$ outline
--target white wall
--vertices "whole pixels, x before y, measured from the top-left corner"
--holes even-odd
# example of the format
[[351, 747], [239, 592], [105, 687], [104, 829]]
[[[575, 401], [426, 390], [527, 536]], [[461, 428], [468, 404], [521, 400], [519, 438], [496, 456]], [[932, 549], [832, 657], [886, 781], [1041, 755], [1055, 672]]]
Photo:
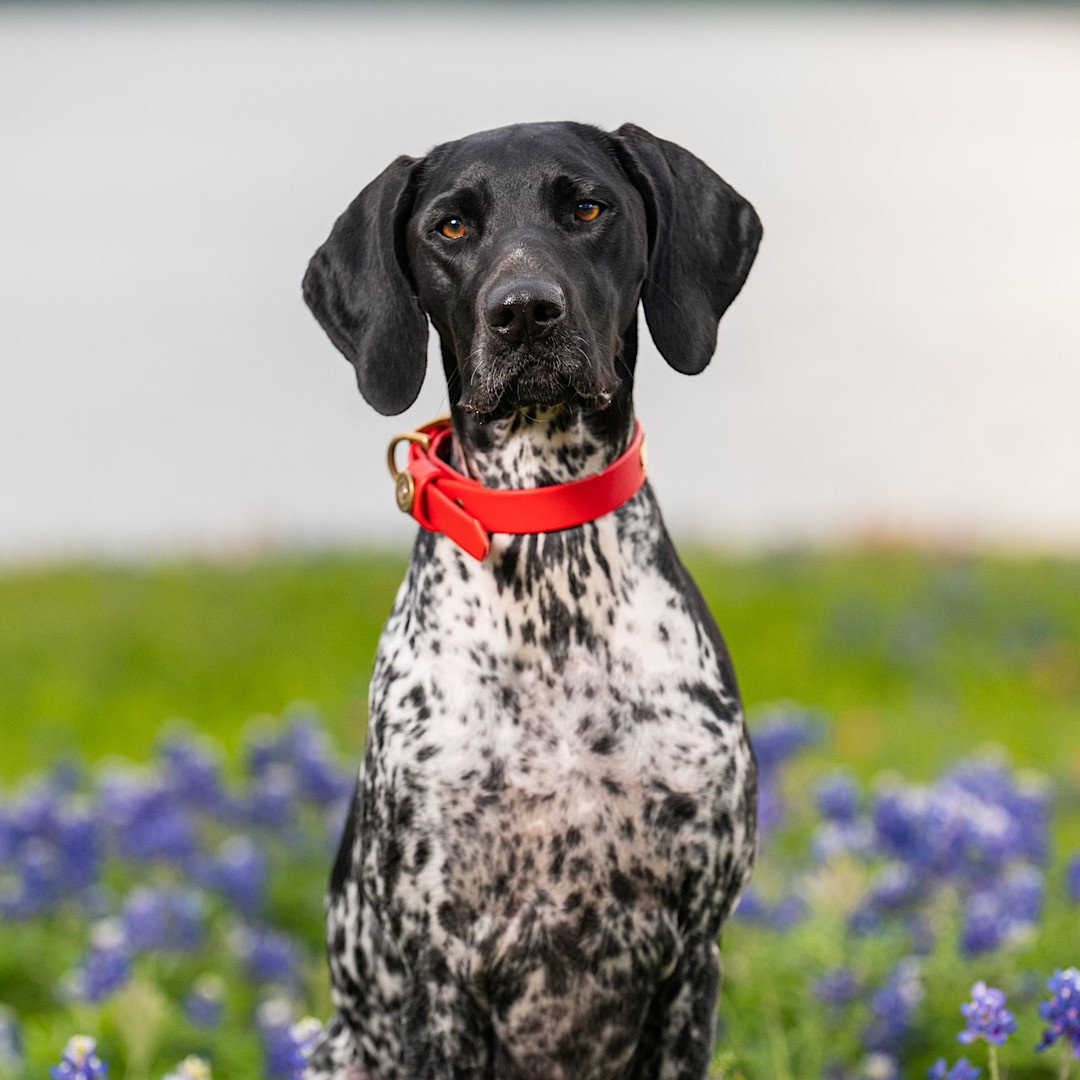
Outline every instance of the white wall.
[[723, 323], [715, 364], [694, 381], [668, 370], [649, 345], [640, 360], [638, 404], [650, 438], [651, 473], [673, 529], [735, 543], [839, 539], [886, 532], [929, 539], [1080, 549], [1080, 9], [622, 7], [606, 4], [585, 10], [561, 5], [376, 9], [371, 7], [0, 7], [0, 558], [17, 559], [102, 551], [126, 554], [263, 543], [404, 539], [412, 530], [396, 512], [382, 454], [388, 436], [443, 410], [444, 390], [437, 362], [418, 404], [403, 418], [378, 418], [356, 394], [350, 368], [320, 333], [298, 296], [304, 264], [346, 202], [392, 158], [474, 130], [520, 120], [574, 118], [614, 126], [629, 118], [694, 150], [757, 205], [767, 236], [746, 288]]

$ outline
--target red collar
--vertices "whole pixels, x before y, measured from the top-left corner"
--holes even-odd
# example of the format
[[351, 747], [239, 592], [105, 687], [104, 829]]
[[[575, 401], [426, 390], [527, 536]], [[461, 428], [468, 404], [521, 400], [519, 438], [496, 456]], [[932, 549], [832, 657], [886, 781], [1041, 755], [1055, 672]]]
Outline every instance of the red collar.
[[[576, 481], [531, 489], [491, 489], [453, 469], [439, 453], [451, 438], [450, 417], [442, 417], [412, 432], [393, 437], [388, 448], [388, 460], [399, 509], [412, 515], [427, 530], [447, 535], [477, 560], [483, 560], [491, 550], [490, 533], [532, 534], [562, 530], [588, 523], [622, 506], [640, 490], [646, 478], [646, 456], [643, 432], [639, 420], [629, 447], [617, 460], [601, 472]], [[406, 469], [397, 469], [394, 454], [401, 441], [410, 442]]]

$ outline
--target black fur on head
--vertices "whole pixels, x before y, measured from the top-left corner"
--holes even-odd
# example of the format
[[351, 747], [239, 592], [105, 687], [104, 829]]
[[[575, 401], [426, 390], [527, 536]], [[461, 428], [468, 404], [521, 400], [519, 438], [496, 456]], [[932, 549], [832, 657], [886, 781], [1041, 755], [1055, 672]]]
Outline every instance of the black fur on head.
[[423, 159], [399, 157], [355, 198], [312, 259], [304, 279], [304, 298], [334, 344], [353, 363], [362, 395], [379, 413], [398, 414], [415, 401], [425, 374], [428, 317], [440, 335], [451, 401], [466, 413], [487, 416], [523, 407], [568, 403], [599, 409], [630, 393], [636, 349], [635, 316], [640, 298], [656, 348], [674, 369], [691, 375], [705, 369], [714, 351], [718, 322], [744, 283], [761, 239], [761, 225], [752, 206], [693, 154], [630, 123], [610, 134], [588, 125], [567, 122], [519, 125], [476, 134], [437, 147]]

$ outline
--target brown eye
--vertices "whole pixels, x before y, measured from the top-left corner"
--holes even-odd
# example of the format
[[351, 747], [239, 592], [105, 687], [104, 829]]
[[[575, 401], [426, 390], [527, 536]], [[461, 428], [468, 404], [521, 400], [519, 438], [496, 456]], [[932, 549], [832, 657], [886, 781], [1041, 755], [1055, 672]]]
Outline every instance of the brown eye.
[[599, 204], [588, 202], [580, 202], [575, 209], [575, 217], [579, 220], [585, 222], [590, 222], [596, 220], [601, 212], [601, 208]]
[[464, 222], [456, 218], [451, 218], [443, 222], [439, 227], [441, 234], [451, 239], [459, 239], [465, 236], [467, 230]]

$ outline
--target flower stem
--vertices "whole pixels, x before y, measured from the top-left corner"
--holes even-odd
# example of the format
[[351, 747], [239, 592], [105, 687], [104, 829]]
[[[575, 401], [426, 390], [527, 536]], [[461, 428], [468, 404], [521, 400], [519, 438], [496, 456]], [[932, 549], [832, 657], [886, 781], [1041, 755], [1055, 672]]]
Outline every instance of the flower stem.
[[997, 1046], [991, 1043], [989, 1046], [989, 1067], [991, 1080], [1000, 1080], [997, 1051]]
[[1067, 1040], [1062, 1040], [1061, 1046], [1062, 1050], [1062, 1061], [1061, 1070], [1059, 1074], [1059, 1080], [1068, 1080], [1071, 1069], [1071, 1048]]

